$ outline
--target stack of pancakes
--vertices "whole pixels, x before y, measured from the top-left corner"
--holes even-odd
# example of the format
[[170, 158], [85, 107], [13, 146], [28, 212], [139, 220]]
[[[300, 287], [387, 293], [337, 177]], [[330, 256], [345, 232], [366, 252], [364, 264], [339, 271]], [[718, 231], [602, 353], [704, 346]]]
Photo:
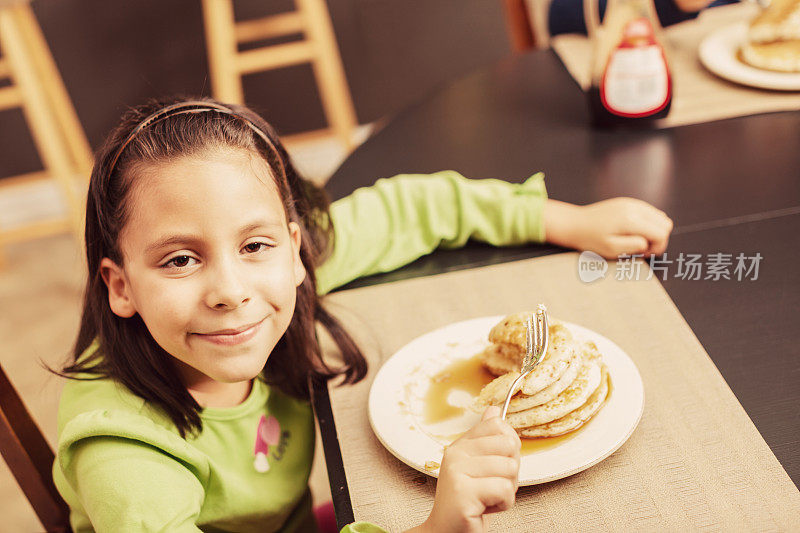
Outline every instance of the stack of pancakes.
[[[610, 377], [595, 344], [591, 342], [579, 343], [564, 325], [552, 319], [549, 328], [549, 345], [543, 359], [522, 382], [521, 390], [512, 397], [506, 420], [523, 437], [534, 438], [559, 436], [576, 430], [596, 414], [604, 404], [609, 392]], [[489, 336], [490, 345], [481, 355], [482, 363], [496, 378], [482, 389], [474, 404], [475, 410], [481, 411], [490, 405], [502, 405], [512, 384], [518, 377], [525, 351], [526, 320], [535, 313], [525, 312], [508, 316], [491, 329]]]
[[769, 6], [752, 21], [748, 33], [748, 42], [743, 45], [741, 51], [741, 57], [743, 61], [758, 68], [786, 72], [800, 72], [800, 0], [771, 0]]

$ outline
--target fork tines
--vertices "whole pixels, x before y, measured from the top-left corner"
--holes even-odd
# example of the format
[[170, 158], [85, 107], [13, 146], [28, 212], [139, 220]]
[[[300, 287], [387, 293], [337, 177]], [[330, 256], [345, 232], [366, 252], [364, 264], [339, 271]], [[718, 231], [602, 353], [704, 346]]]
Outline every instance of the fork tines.
[[538, 340], [536, 336], [537, 332], [533, 325], [532, 317], [528, 317], [526, 324], [526, 352], [523, 361], [523, 368], [527, 366], [531, 361], [534, 352], [534, 348], [536, 345]]
[[536, 329], [537, 349], [540, 342], [542, 344], [541, 351], [537, 350], [538, 356], [537, 364], [542, 359], [547, 351], [549, 342], [549, 326], [547, 313], [547, 309], [543, 304], [539, 304], [537, 308], [536, 319]]

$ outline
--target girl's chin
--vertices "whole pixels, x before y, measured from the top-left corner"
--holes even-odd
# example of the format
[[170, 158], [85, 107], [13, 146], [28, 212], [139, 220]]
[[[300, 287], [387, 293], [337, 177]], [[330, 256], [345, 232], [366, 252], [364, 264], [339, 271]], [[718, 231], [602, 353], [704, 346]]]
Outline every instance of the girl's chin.
[[262, 371], [266, 362], [266, 358], [259, 358], [252, 361], [239, 361], [232, 364], [231, 360], [226, 361], [224, 365], [210, 365], [203, 368], [194, 366], [181, 362], [182, 372], [185, 383], [188, 383], [190, 388], [213, 387], [214, 383], [231, 385], [252, 380], [259, 375]]
[[247, 365], [240, 368], [231, 368], [219, 369], [219, 372], [215, 372], [213, 376], [208, 376], [215, 381], [220, 383], [231, 384], [238, 383], [251, 380], [258, 376], [262, 371], [266, 360], [265, 360], [259, 364]]
[[251, 380], [261, 373], [270, 354], [265, 354], [260, 349], [257, 354], [252, 348], [238, 352], [230, 350], [212, 350], [194, 351], [191, 356], [183, 360], [176, 359], [185, 383], [192, 384], [199, 384], [204, 383], [208, 386], [213, 386], [213, 382], [224, 384], [233, 384]]

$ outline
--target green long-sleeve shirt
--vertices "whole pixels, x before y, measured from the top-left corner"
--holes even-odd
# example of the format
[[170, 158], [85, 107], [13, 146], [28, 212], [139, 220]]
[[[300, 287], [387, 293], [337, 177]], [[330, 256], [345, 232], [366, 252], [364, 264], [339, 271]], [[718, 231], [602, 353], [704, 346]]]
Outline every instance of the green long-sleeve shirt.
[[[203, 429], [199, 435], [182, 438], [168, 417], [110, 378], [90, 381], [69, 381], [64, 388], [59, 409], [58, 455], [53, 470], [56, 486], [70, 507], [73, 531], [271, 531], [302, 532], [315, 530], [307, 484], [314, 453], [314, 423], [310, 404], [283, 394], [256, 379], [248, 398], [237, 407], [222, 409], [205, 408], [201, 414]], [[320, 295], [363, 275], [392, 270], [440, 247], [457, 247], [472, 237], [497, 245], [543, 240], [542, 209], [546, 197], [542, 175], [536, 175], [521, 186], [495, 180], [468, 180], [451, 171], [427, 176], [407, 175], [381, 181], [331, 205], [331, 214], [335, 229], [335, 246], [331, 256], [317, 271]], [[384, 531], [379, 527], [361, 522], [344, 527], [346, 533], [370, 533]], [[99, 349], [97, 341], [88, 350]]]
[[444, 171], [430, 175], [399, 175], [389, 179], [378, 180], [374, 186], [360, 189], [331, 205], [331, 217], [334, 221], [335, 245], [332, 255], [317, 271], [318, 291], [321, 295], [358, 277], [394, 270], [439, 248], [461, 248], [470, 238], [498, 246], [544, 241], [543, 207], [546, 197], [543, 173], [536, 174], [520, 185], [494, 179], [470, 180], [453, 171]]

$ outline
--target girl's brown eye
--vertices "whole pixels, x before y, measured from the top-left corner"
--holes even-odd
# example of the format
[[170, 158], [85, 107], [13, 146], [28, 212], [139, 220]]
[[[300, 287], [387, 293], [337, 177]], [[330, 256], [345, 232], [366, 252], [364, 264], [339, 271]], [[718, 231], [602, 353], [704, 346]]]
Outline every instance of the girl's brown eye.
[[196, 261], [192, 257], [184, 255], [185, 256], [177, 256], [173, 258], [164, 264], [162, 268], [183, 268], [189, 266], [191, 261]]
[[244, 248], [245, 250], [246, 251], [250, 253], [256, 253], [263, 250], [263, 248], [265, 248], [268, 246], [264, 243], [258, 242], [248, 243]]

